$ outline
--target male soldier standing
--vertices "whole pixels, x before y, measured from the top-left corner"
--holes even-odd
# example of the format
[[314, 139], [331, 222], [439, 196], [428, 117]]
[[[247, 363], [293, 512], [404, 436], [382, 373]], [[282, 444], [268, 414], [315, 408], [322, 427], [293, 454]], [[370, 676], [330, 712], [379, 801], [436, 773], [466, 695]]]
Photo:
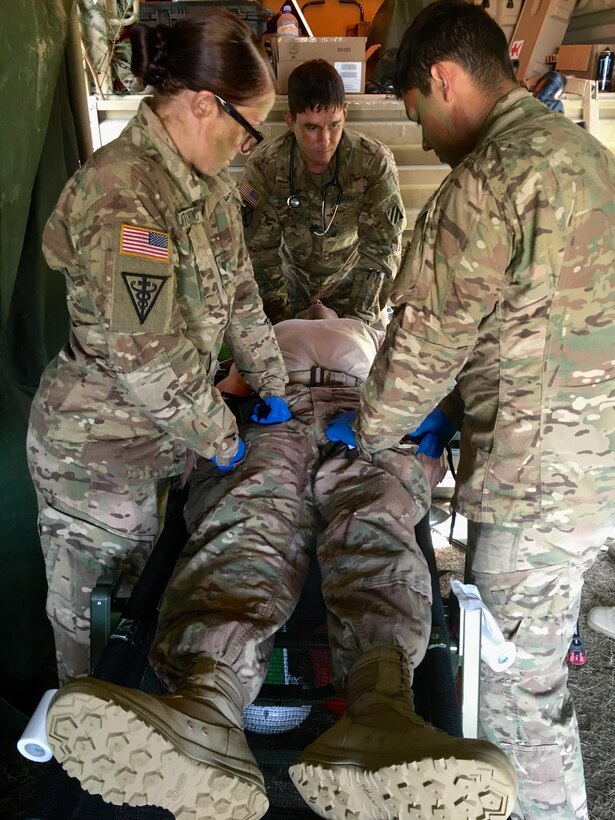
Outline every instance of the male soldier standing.
[[342, 79], [332, 66], [324, 60], [312, 60], [298, 66], [289, 76], [286, 121], [290, 131], [254, 151], [247, 163], [241, 186], [246, 240], [267, 315], [274, 321], [291, 318], [320, 298], [342, 317], [357, 317], [370, 324], [377, 321], [388, 301], [391, 285], [399, 267], [405, 216], [395, 163], [391, 151], [375, 139], [343, 129], [347, 113]]
[[433, 408], [456, 378], [457, 388], [428, 418], [428, 425], [445, 427], [444, 437], [463, 422], [455, 508], [468, 518], [468, 570], [507, 638], [517, 644], [517, 662], [503, 673], [482, 669], [481, 716], [484, 733], [507, 753], [519, 773], [520, 796], [512, 818], [574, 820], [588, 817], [582, 761], [574, 712], [567, 686], [566, 654], [578, 616], [583, 572], [591, 564], [615, 520], [615, 159], [597, 140], [564, 116], [549, 110], [515, 83], [504, 34], [483, 9], [457, 0], [441, 0], [426, 7], [407, 30], [398, 55], [398, 81], [409, 118], [422, 126], [424, 149], [432, 149], [454, 168], [419, 216], [412, 244], [392, 295], [395, 312], [363, 393], [357, 421], [342, 417], [333, 421], [330, 438], [354, 444], [369, 458], [396, 443]]

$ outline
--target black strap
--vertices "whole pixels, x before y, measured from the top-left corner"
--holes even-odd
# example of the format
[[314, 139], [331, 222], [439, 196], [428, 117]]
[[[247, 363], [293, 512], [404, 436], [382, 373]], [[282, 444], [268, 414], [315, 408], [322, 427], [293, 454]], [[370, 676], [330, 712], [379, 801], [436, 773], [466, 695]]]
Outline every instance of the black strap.
[[241, 397], [230, 394], [222, 393], [225, 402], [235, 417], [238, 424], [246, 424], [252, 421], [252, 415], [255, 409], [262, 401], [257, 394], [246, 397]]

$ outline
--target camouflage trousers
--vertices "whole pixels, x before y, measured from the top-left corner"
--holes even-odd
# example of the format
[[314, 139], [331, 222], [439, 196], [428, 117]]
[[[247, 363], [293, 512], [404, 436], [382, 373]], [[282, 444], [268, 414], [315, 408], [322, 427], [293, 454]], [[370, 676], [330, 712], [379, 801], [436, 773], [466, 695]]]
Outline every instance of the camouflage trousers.
[[431, 584], [427, 564], [415, 540], [414, 526], [428, 510], [430, 499], [429, 485], [413, 451], [383, 451], [369, 463], [347, 448], [329, 444], [325, 436], [326, 423], [337, 413], [358, 406], [358, 389], [343, 387], [309, 387], [293, 385], [286, 395], [294, 418], [284, 424], [266, 426], [251, 424], [240, 429], [248, 449], [245, 459], [233, 472], [221, 475], [210, 463], [201, 462], [192, 477], [186, 516], [192, 534], [163, 598], [158, 633], [149, 657], [160, 678], [173, 690], [186, 667], [200, 654], [220, 659], [233, 668], [245, 689], [245, 705], [255, 700], [265, 676], [275, 633], [287, 621], [296, 605], [308, 570], [309, 551], [314, 545], [321, 570], [323, 596], [326, 603], [334, 680], [342, 688], [352, 662], [372, 647], [392, 645], [403, 649], [411, 669], [419, 663], [427, 648], [431, 624]]
[[38, 500], [38, 524], [48, 583], [47, 612], [54, 634], [59, 681], [63, 683], [74, 677], [88, 673], [90, 658], [90, 594], [101, 574], [121, 570], [130, 584], [136, 581], [153, 547], [163, 517], [168, 479], [121, 483], [103, 475], [91, 473], [75, 463], [70, 464], [53, 458], [30, 432], [27, 443], [29, 465]]
[[468, 523], [467, 578], [479, 587], [483, 600], [495, 617], [506, 638], [514, 642], [517, 648], [516, 663], [506, 671], [497, 673], [481, 663], [481, 694], [480, 715], [483, 734], [507, 754], [518, 772], [520, 789], [519, 799], [511, 817], [515, 820], [588, 820], [584, 775], [576, 717], [567, 684], [566, 656], [578, 617], [584, 572], [592, 563], [610, 531], [588, 521], [567, 530], [546, 526], [533, 528]]

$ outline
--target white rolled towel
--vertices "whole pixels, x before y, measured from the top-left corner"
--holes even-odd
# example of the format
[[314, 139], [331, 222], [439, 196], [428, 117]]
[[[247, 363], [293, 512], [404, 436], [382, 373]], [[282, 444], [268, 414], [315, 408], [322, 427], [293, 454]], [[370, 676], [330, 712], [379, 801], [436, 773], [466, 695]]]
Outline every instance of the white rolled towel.
[[453, 579], [450, 586], [458, 599], [461, 607], [467, 611], [482, 610], [481, 645], [481, 658], [493, 671], [503, 671], [507, 669], [514, 663], [516, 656], [516, 647], [512, 642], [505, 640], [504, 636], [493, 615], [483, 602], [479, 590], [475, 585], [461, 583], [458, 579]]

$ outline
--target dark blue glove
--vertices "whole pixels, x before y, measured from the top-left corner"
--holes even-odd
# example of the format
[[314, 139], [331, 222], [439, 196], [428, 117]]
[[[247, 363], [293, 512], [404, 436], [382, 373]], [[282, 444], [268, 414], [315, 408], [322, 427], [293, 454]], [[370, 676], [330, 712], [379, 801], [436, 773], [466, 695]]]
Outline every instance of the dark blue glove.
[[251, 420], [260, 424], [264, 424], [268, 425], [288, 421], [292, 416], [287, 404], [283, 398], [276, 396], [269, 396], [259, 401], [256, 405], [251, 416]]
[[429, 413], [416, 430], [408, 434], [410, 439], [414, 442], [419, 444], [418, 453], [423, 453], [428, 456], [434, 458], [440, 458], [444, 450], [445, 446], [455, 434], [456, 428], [450, 421], [444, 412], [438, 408], [436, 408]]
[[245, 444], [240, 436], [238, 436], [238, 445], [236, 453], [226, 465], [220, 464], [215, 456], [211, 460], [218, 470], [222, 472], [226, 472], [232, 470], [239, 463], [243, 460], [246, 452], [246, 448]]
[[355, 434], [352, 428], [352, 424], [357, 415], [357, 410], [344, 411], [332, 419], [327, 426], [326, 431], [326, 436], [329, 441], [336, 442], [341, 442], [347, 445], [351, 449], [356, 448], [356, 443]]

